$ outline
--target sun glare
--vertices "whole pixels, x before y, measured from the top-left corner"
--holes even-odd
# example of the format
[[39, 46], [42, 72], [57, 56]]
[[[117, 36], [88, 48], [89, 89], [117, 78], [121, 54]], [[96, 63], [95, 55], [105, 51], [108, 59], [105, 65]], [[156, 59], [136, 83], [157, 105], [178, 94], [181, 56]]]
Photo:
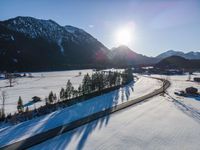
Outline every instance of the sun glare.
[[116, 41], [117, 45], [124, 45], [128, 46], [132, 41], [132, 37], [133, 39], [132, 34], [132, 33], [131, 29], [126, 27], [127, 28], [122, 28], [118, 30], [117, 29], [116, 36]]

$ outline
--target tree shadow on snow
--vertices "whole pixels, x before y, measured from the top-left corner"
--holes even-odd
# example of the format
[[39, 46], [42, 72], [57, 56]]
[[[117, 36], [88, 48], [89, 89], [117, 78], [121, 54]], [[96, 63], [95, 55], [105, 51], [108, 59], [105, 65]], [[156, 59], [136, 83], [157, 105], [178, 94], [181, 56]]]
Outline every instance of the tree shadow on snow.
[[[80, 150], [82, 150], [89, 137], [95, 129], [96, 130], [100, 130], [103, 128], [101, 127], [106, 127], [109, 122], [110, 118], [110, 115], [107, 115], [103, 117], [93, 121], [89, 123], [70, 131], [62, 134], [51, 139], [45, 142], [40, 144], [40, 149], [48, 149], [48, 148], [57, 150], [58, 149], [70, 149], [70, 147], [68, 147], [71, 143], [69, 142], [75, 141], [77, 144], [75, 149]], [[124, 86], [124, 87], [106, 94], [96, 97], [93, 99], [98, 99], [91, 107], [87, 108], [90, 113], [91, 114], [95, 113], [95, 110], [101, 108], [101, 110], [104, 110], [108, 108], [117, 106], [117, 105], [119, 101], [128, 100], [130, 95], [131, 91], [133, 91], [134, 82], [133, 82], [125, 86]], [[77, 113], [81, 113], [81, 111], [77, 109]], [[101, 102], [104, 98], [104, 102], [101, 103]], [[121, 97], [123, 95], [126, 97]], [[37, 145], [36, 148], [37, 150]]]
[[188, 97], [198, 101], [200, 101], [200, 95], [198, 96], [188, 96]]
[[[65, 124], [79, 119], [95, 113], [98, 111], [105, 110], [109, 108], [117, 106], [117, 104], [129, 99], [130, 94], [133, 90], [134, 82], [133, 82], [117, 90], [98, 96], [84, 102], [76, 104], [71, 106], [51, 113], [47, 115], [43, 116], [27, 121], [20, 123], [9, 128], [1, 132], [0, 133], [0, 147], [4, 145], [8, 144], [15, 139], [22, 139], [27, 138], [27, 135], [32, 136], [45, 131], [49, 130], [48, 126], [55, 127], [61, 124]], [[91, 122], [87, 124], [77, 128], [71, 131], [64, 133], [59, 136], [55, 137], [52, 139], [48, 140], [40, 144], [43, 145], [44, 143], [44, 148], [40, 147], [40, 149], [68, 149], [68, 146], [72, 140], [77, 142], [76, 149], [78, 150], [82, 150], [88, 138], [94, 130], [101, 130], [102, 127], [106, 127], [110, 119], [110, 115], [106, 115], [106, 116]], [[52, 140], [59, 139], [62, 136], [61, 140], [54, 142], [50, 141]], [[123, 95], [123, 97], [120, 96]]]

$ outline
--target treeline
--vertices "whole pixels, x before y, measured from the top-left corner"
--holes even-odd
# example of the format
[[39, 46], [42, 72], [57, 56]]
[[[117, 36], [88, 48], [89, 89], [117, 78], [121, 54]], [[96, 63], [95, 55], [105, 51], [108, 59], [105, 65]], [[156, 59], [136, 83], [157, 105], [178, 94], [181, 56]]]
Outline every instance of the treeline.
[[[89, 74], [84, 75], [84, 77], [82, 81], [82, 84], [79, 85], [78, 89], [75, 89], [70, 80], [67, 81], [66, 88], [61, 88], [59, 97], [60, 99], [58, 100], [67, 100], [78, 97], [84, 95], [92, 93], [96, 91], [100, 91], [99, 92], [103, 89], [108, 88], [115, 86], [122, 85], [126, 84], [133, 80], [132, 70], [130, 69], [126, 69], [125, 71], [121, 73], [119, 72], [103, 71], [99, 71], [95, 72], [90, 76]], [[56, 94], [53, 94], [52, 90], [47, 98], [45, 98], [46, 102], [46, 104], [53, 103], [57, 98]]]
[[[61, 88], [58, 98], [57, 95], [51, 91], [48, 96], [48, 97], [45, 98], [46, 105], [41, 107], [34, 110], [29, 110], [28, 105], [24, 110], [24, 107], [23, 102], [21, 97], [19, 97], [17, 108], [18, 112], [13, 115], [9, 114], [7, 117], [0, 119], [3, 120], [12, 120], [12, 122], [18, 122], [20, 119], [20, 122], [26, 120], [33, 118], [35, 116], [40, 116], [51, 112], [57, 110], [57, 108], [64, 107], [68, 106], [68, 102], [72, 103], [77, 101], [81, 99], [87, 99], [91, 97], [92, 96], [93, 97], [115, 89], [115, 87], [117, 88], [130, 82], [133, 81], [132, 69], [126, 69], [124, 72], [120, 73], [121, 72], [101, 71], [97, 71], [95, 72], [91, 75], [88, 74], [84, 75], [82, 82], [78, 87], [79, 88], [75, 89], [70, 80], [68, 80], [65, 88]], [[38, 98], [40, 97], [34, 96]]]

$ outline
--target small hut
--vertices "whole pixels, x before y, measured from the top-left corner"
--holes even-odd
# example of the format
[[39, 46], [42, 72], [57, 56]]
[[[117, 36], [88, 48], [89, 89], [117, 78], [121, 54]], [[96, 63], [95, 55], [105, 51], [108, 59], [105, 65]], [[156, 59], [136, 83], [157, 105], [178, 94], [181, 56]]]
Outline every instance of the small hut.
[[193, 87], [189, 87], [185, 89], [186, 93], [189, 94], [197, 94], [198, 90], [198, 89]]

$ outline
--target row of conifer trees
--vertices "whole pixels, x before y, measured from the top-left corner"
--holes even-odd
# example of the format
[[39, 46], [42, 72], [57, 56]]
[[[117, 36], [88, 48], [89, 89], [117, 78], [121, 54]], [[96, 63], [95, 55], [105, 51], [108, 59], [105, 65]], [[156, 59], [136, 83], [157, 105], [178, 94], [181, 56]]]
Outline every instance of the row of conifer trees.
[[[112, 87], [126, 84], [132, 81], [133, 79], [132, 70], [130, 69], [126, 69], [124, 72], [120, 73], [121, 72], [102, 71], [97, 71], [93, 73], [90, 76], [88, 73], [85, 75], [84, 76], [82, 82], [76, 90], [69, 79], [67, 82], [66, 87], [67, 88], [61, 88], [60, 92], [59, 93], [59, 97], [57, 97], [57, 95], [51, 91], [48, 96], [48, 97], [45, 98], [46, 104], [46, 105], [55, 103], [59, 101], [67, 100], [81, 96], [95, 92], [99, 92], [104, 89]], [[17, 106], [18, 112], [22, 112], [24, 111], [23, 106], [23, 102], [21, 97], [19, 97], [18, 104]]]
[[[124, 84], [126, 84], [131, 81], [133, 80], [132, 70], [126, 70], [125, 71], [121, 73], [119, 72], [110, 72], [112, 71], [105, 72], [101, 71], [95, 72], [91, 75], [88, 74], [84, 75], [82, 82], [83, 83], [79, 85], [78, 89], [75, 89], [70, 80], [67, 81], [66, 88], [61, 88], [59, 96], [60, 101], [61, 100], [65, 100], [75, 98], [84, 95], [89, 94], [94, 92], [103, 90], [103, 89], [112, 87]], [[55, 94], [51, 91], [48, 97], [46, 100], [47, 103], [51, 103], [55, 101], [57, 98]]]

